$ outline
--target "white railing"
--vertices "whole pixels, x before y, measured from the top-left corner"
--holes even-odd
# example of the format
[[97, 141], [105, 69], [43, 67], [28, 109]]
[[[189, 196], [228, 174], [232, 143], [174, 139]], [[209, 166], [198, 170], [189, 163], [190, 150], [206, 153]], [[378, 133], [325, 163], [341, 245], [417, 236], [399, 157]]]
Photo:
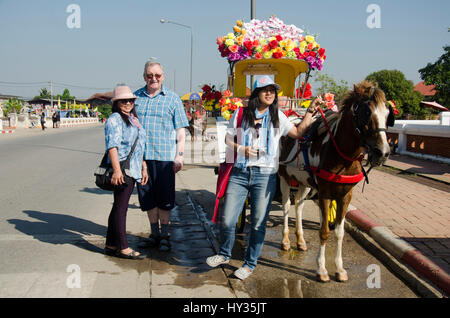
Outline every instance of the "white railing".
[[429, 159], [447, 163], [450, 163], [450, 158], [435, 155], [416, 153], [407, 150], [407, 145], [408, 135], [427, 136], [445, 138], [445, 141], [442, 145], [442, 147], [450, 147], [450, 112], [441, 112], [439, 115], [439, 120], [396, 120], [394, 127], [389, 127], [388, 132], [398, 134], [398, 143], [396, 152], [400, 154], [404, 154], [424, 159]]
[[91, 117], [89, 118], [61, 118], [60, 125], [61, 128], [65, 127], [80, 126], [78, 125], [94, 124], [99, 123], [99, 119], [96, 117]]

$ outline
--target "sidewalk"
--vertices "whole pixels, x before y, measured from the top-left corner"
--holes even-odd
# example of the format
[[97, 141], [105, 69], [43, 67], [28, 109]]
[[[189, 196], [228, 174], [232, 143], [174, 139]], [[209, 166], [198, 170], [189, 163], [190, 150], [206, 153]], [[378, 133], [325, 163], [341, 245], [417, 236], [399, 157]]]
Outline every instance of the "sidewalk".
[[[440, 289], [449, 288], [450, 256], [450, 165], [448, 165], [393, 154], [382, 169], [373, 169], [369, 175], [369, 183], [363, 187], [363, 181], [354, 188], [351, 205], [357, 207], [357, 211], [350, 211], [347, 217], [361, 229], [368, 233], [375, 228], [380, 229], [378, 236], [382, 232], [389, 232], [391, 237], [385, 240], [388, 245], [402, 245], [402, 247], [391, 246], [387, 248], [400, 253], [399, 257], [403, 260], [412, 256], [415, 260], [409, 264], [422, 276], [431, 277], [434, 283], [439, 285]], [[407, 178], [410, 173], [425, 177], [423, 178]], [[391, 172], [383, 171], [387, 167], [392, 168]], [[399, 238], [408, 243], [404, 245]]]

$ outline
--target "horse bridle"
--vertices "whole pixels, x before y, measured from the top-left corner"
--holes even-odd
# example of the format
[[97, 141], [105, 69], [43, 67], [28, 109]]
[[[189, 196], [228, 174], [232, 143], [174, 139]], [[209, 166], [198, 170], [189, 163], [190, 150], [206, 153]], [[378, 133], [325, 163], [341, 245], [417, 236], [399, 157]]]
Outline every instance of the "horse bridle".
[[[361, 100], [353, 106], [353, 120], [355, 127], [356, 132], [360, 135], [361, 139], [360, 143], [362, 147], [366, 148], [368, 152], [369, 156], [374, 153], [375, 149], [367, 141], [367, 139], [379, 132], [385, 132], [388, 130], [385, 128], [381, 128], [373, 129], [370, 124], [371, 120], [372, 112], [370, 108], [370, 103], [373, 98], [373, 92], [370, 97]], [[395, 115], [392, 106], [389, 105], [389, 113], [386, 124], [386, 127], [390, 127], [394, 126], [395, 119]], [[365, 126], [369, 127], [368, 130], [364, 129]], [[374, 92], [374, 88], [370, 89]]]

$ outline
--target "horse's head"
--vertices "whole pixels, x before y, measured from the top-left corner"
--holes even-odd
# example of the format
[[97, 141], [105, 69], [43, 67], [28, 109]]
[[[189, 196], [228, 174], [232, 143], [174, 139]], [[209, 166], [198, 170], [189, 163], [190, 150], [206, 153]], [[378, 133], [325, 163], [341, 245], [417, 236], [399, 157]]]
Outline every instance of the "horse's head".
[[344, 103], [350, 105], [353, 113], [353, 120], [356, 131], [359, 135], [361, 140], [361, 145], [368, 151], [368, 159], [372, 166], [377, 166], [382, 165], [386, 160], [390, 153], [390, 148], [387, 139], [386, 131], [388, 126], [393, 126], [395, 121], [394, 114], [392, 107], [386, 105], [386, 100], [384, 92], [371, 82], [364, 81], [354, 86], [353, 90]]

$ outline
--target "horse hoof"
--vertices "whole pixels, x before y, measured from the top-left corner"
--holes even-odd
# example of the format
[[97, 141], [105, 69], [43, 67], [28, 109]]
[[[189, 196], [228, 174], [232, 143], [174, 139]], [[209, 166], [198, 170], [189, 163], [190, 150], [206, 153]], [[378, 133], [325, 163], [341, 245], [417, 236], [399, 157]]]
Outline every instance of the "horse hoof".
[[303, 251], [307, 251], [307, 245], [304, 243], [298, 243], [297, 246], [298, 250]]
[[291, 250], [290, 249], [290, 244], [288, 243], [283, 243], [282, 246], [282, 250], [287, 251]]
[[317, 279], [319, 282], [323, 282], [323, 283], [331, 281], [330, 280], [329, 275], [327, 274], [317, 274]]
[[336, 272], [336, 280], [339, 282], [344, 282], [348, 281], [348, 276], [346, 272], [342, 273]]

